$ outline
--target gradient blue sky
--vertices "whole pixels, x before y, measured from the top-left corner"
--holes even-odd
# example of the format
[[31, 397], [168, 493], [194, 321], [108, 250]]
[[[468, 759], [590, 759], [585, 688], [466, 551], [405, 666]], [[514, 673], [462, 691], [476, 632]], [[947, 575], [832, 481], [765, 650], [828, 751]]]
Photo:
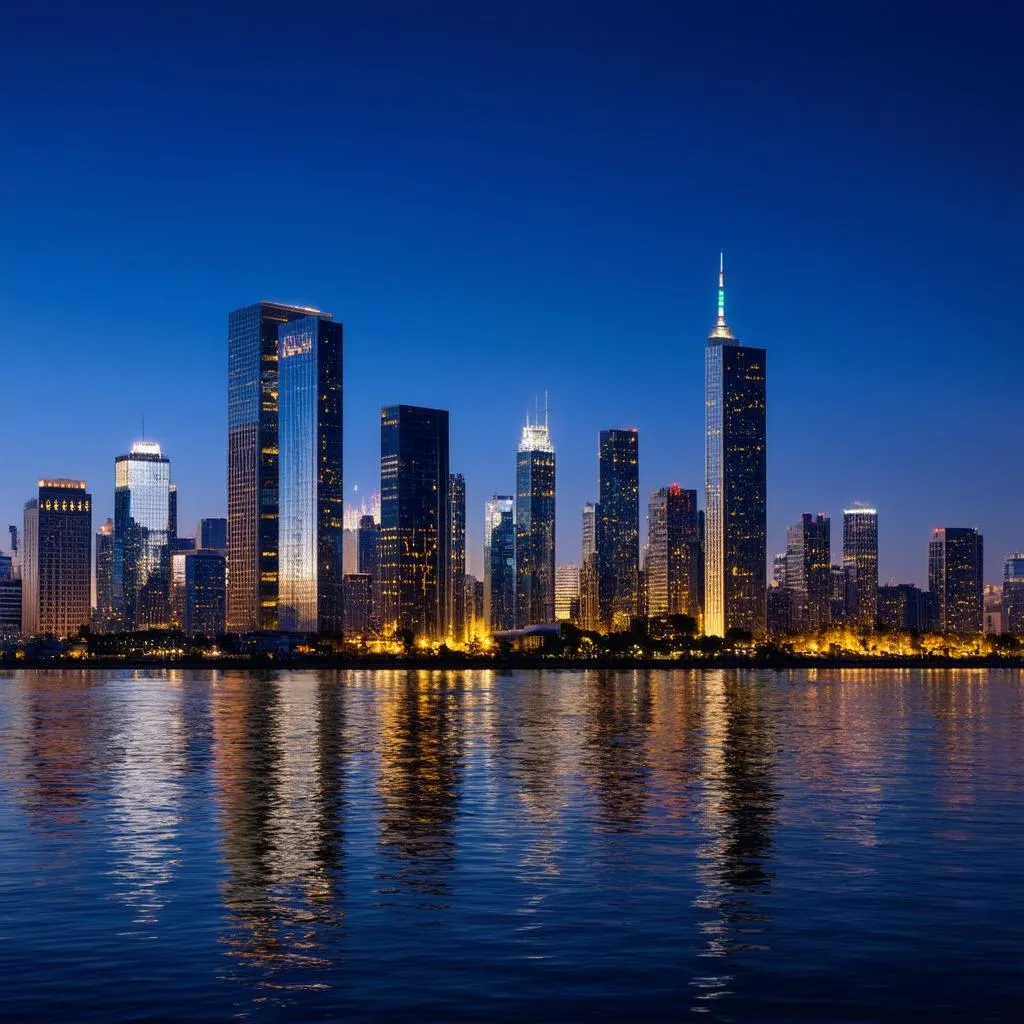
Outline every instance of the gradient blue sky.
[[7, 341], [2, 366], [0, 518], [16, 523], [39, 475], [86, 477], [95, 498], [97, 523], [113, 509], [113, 460], [145, 427], [172, 458], [184, 533], [199, 516], [225, 514], [226, 312], [264, 297], [330, 309], [346, 324], [346, 484], [377, 486], [380, 405], [403, 401], [451, 409], [453, 468], [467, 475], [471, 567], [479, 572], [483, 500], [513, 487], [514, 451], [527, 408], [547, 389], [558, 456], [558, 561], [578, 560], [581, 504], [597, 495], [597, 431], [614, 425], [639, 427], [642, 495], [668, 482], [703, 488], [703, 344], [713, 321], [717, 251], [726, 250], [729, 322], [741, 340], [768, 348], [769, 553], [783, 547], [785, 527], [805, 510], [833, 515], [833, 557], [841, 552], [841, 507], [860, 498], [880, 508], [881, 576], [924, 582], [928, 533], [934, 525], [978, 525], [986, 535], [986, 578], [998, 578], [1004, 553], [1024, 546], [1021, 415], [1024, 200], [1020, 57], [1011, 5], [962, 5], [958, 14], [898, 5], [858, 5], [856, 14], [822, 10], [836, 5], [692, 5], [590, 2], [360, 4], [329, 14], [302, 5], [33, 5], [6, 10], [0, 80], [0, 289]]

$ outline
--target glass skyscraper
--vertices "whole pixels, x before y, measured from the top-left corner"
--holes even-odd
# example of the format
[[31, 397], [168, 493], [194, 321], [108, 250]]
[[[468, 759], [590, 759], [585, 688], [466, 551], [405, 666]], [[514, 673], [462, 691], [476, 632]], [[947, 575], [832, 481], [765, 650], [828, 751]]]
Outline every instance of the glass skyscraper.
[[306, 308], [261, 301], [228, 314], [228, 630], [234, 632], [278, 628], [278, 394], [278, 328], [284, 323], [313, 316], [330, 322], [333, 315]]
[[732, 627], [763, 636], [766, 625], [766, 350], [740, 345], [725, 321], [723, 265], [720, 261], [717, 321], [707, 341], [705, 391], [706, 442], [705, 547], [705, 634], [723, 636]]
[[95, 542], [96, 626], [102, 631], [114, 630], [116, 622], [113, 612], [113, 568], [114, 546], [114, 522], [109, 518], [96, 531]]
[[651, 492], [648, 507], [648, 542], [646, 563], [647, 615], [687, 615], [699, 621], [701, 596], [699, 586], [701, 576], [699, 522], [696, 490], [681, 489], [677, 483]]
[[878, 568], [878, 519], [876, 510], [865, 505], [843, 510], [843, 566], [850, 571], [851, 587], [849, 618], [859, 626], [871, 629], [875, 628], [877, 617]]
[[516, 621], [519, 628], [555, 621], [555, 488], [556, 474], [555, 453], [546, 421], [543, 425], [526, 422], [516, 455]]
[[599, 455], [599, 501], [596, 520], [596, 543], [599, 607], [601, 624], [606, 629], [627, 629], [631, 618], [638, 613], [639, 583], [639, 499], [638, 432], [634, 429], [611, 429], [600, 432]]
[[450, 575], [448, 589], [448, 634], [457, 642], [465, 641], [467, 620], [465, 584], [466, 566], [466, 500], [465, 481], [462, 474], [450, 474]]
[[1002, 589], [1003, 631], [1018, 636], [1024, 633], [1024, 552], [1013, 552], [1005, 559]]
[[443, 639], [447, 624], [447, 591], [450, 571], [449, 416], [447, 411], [397, 404], [381, 410], [381, 498], [380, 565], [383, 628], [387, 631], [398, 629], [408, 630], [418, 637]]
[[511, 496], [495, 495], [486, 503], [484, 535], [484, 611], [485, 628], [491, 631], [511, 630], [515, 625], [515, 522], [514, 515], [515, 499]]
[[929, 543], [929, 590], [936, 595], [939, 623], [941, 632], [968, 635], [980, 634], [983, 629], [983, 538], [975, 528], [935, 528]]
[[168, 626], [170, 619], [170, 464], [157, 443], [141, 441], [133, 444], [131, 453], [115, 458], [115, 500], [112, 586], [114, 611], [121, 628], [129, 631]]
[[831, 617], [833, 583], [832, 583], [830, 519], [821, 513], [816, 517], [805, 512], [798, 523], [787, 530], [786, 587], [793, 601], [792, 626], [798, 630], [817, 630], [829, 624]]
[[26, 503], [21, 553], [22, 565], [22, 632], [26, 637], [45, 634], [61, 638], [73, 636], [83, 626], [89, 625], [91, 610], [91, 578], [92, 502], [84, 481], [61, 479], [39, 480], [37, 497]]
[[278, 550], [278, 628], [287, 632], [341, 634], [343, 630], [343, 533], [344, 511], [343, 470], [343, 325], [313, 314], [279, 325], [278, 375], [279, 505]]
[[201, 549], [196, 551], [183, 553], [185, 575], [183, 609], [183, 627], [186, 635], [213, 638], [225, 632], [226, 599], [226, 560], [219, 551], [212, 549]]

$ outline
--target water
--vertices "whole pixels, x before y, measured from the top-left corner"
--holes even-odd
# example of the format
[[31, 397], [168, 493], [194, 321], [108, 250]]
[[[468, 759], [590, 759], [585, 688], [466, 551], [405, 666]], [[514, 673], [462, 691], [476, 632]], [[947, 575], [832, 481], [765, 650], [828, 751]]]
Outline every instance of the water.
[[1024, 676], [1017, 671], [857, 671], [811, 673], [692, 672], [317, 672], [269, 673], [17, 672], [0, 674], [0, 1017], [12, 1020], [569, 1020], [697, 1017], [711, 1021], [1017, 1020], [1024, 994]]

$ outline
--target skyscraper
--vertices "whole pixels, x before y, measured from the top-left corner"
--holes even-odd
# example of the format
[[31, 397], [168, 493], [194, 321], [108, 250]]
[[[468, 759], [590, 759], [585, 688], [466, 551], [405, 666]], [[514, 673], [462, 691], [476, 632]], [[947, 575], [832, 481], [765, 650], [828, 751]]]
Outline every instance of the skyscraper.
[[26, 503], [22, 544], [22, 633], [26, 636], [48, 634], [60, 638], [72, 636], [90, 621], [91, 593], [92, 502], [84, 481], [61, 479], [39, 480], [38, 497]]
[[1014, 552], [1005, 559], [1002, 590], [1003, 610], [1003, 631], [1016, 635], [1024, 634], [1024, 552]]
[[114, 549], [112, 583], [114, 612], [122, 628], [129, 631], [168, 626], [170, 619], [170, 462], [155, 442], [134, 442], [130, 453], [115, 458]]
[[942, 632], [969, 635], [981, 633], [983, 626], [983, 538], [975, 528], [946, 528], [934, 529], [929, 545], [929, 590], [936, 595], [940, 628]]
[[372, 600], [372, 578], [367, 573], [347, 573], [344, 577], [344, 632], [347, 637], [359, 636], [371, 628]]
[[700, 572], [700, 542], [696, 491], [681, 489], [677, 483], [651, 492], [648, 507], [648, 544], [646, 564], [647, 586], [647, 614], [651, 616], [666, 615], [688, 615], [697, 620], [700, 612], [700, 596], [698, 587]]
[[545, 423], [524, 425], [516, 456], [516, 618], [518, 627], [554, 622], [555, 618], [555, 452], [550, 437], [545, 412]]
[[515, 628], [515, 528], [514, 513], [515, 499], [511, 496], [495, 495], [486, 503], [484, 534], [484, 627], [492, 632]]
[[600, 627], [599, 584], [597, 561], [597, 525], [599, 505], [589, 502], [584, 505], [582, 517], [582, 542], [580, 576], [580, 606], [579, 623], [582, 628], [595, 631]]
[[211, 548], [182, 553], [185, 569], [183, 612], [183, 627], [186, 635], [213, 638], [225, 632], [226, 604], [226, 559], [221, 552]]
[[580, 571], [579, 565], [570, 563], [557, 566], [555, 572], [555, 621], [576, 621], [579, 617]]
[[450, 568], [449, 448], [449, 412], [400, 404], [381, 409], [381, 505], [380, 560], [382, 615], [385, 627], [407, 629], [417, 636], [439, 639], [446, 633], [447, 590]]
[[638, 613], [639, 561], [639, 497], [638, 432], [634, 429], [609, 429], [600, 432], [599, 459], [600, 496], [596, 535], [597, 552], [598, 593], [601, 624], [607, 629], [627, 629], [631, 618]]
[[722, 636], [731, 628], [741, 628], [757, 635], [765, 633], [766, 595], [766, 350], [740, 345], [725, 321], [723, 265], [720, 261], [718, 285], [718, 317], [707, 342], [705, 392], [706, 438], [705, 633]]
[[465, 586], [466, 564], [466, 505], [465, 482], [463, 474], [450, 474], [449, 482], [450, 536], [450, 551], [448, 597], [448, 634], [457, 642], [464, 642], [466, 635], [466, 599]]
[[360, 517], [357, 533], [358, 555], [358, 574], [370, 576], [370, 626], [377, 626], [381, 607], [379, 569], [379, 527], [373, 516], [368, 514]]
[[877, 617], [878, 563], [878, 519], [876, 510], [865, 506], [857, 505], [843, 511], [843, 564], [851, 573], [851, 594], [849, 617], [858, 625], [865, 628], [874, 628]]
[[794, 628], [816, 630], [829, 624], [831, 618], [832, 582], [830, 548], [830, 519], [822, 514], [816, 517], [804, 512], [800, 521], [787, 530], [786, 585], [794, 600], [793, 622]]
[[311, 315], [279, 324], [279, 394], [278, 429], [279, 447], [278, 628], [288, 632], [341, 634], [343, 629], [343, 526], [344, 504], [343, 475], [343, 325], [321, 316]]
[[195, 537], [197, 549], [219, 551], [226, 554], [228, 548], [227, 533], [227, 518], [205, 518], [200, 520], [197, 526]]
[[114, 524], [112, 518], [107, 518], [97, 531], [95, 538], [96, 623], [101, 632], [114, 629], [116, 621], [113, 611], [113, 568], [114, 546]]
[[313, 316], [330, 322], [333, 315], [306, 308], [261, 301], [228, 314], [228, 629], [233, 632], [277, 628], [278, 576], [278, 394], [278, 327], [284, 323]]

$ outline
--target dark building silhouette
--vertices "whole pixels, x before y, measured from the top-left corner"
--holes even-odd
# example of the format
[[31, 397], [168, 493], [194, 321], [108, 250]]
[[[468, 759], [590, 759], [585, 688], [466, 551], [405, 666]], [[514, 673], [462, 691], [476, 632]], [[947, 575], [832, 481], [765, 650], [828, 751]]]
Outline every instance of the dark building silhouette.
[[230, 313], [228, 319], [228, 629], [233, 632], [278, 628], [278, 570], [279, 463], [278, 412], [279, 392], [278, 327], [284, 323], [313, 316], [331, 322], [333, 315], [312, 309], [262, 301]]
[[371, 627], [372, 605], [372, 577], [364, 572], [355, 574], [344, 574], [344, 631], [347, 636], [357, 635], [368, 631]]
[[0, 579], [0, 639], [14, 639], [21, 633], [22, 613], [22, 580], [9, 577]]
[[701, 551], [699, 519], [696, 490], [681, 489], [677, 483], [651, 492], [648, 508], [648, 543], [646, 563], [647, 615], [683, 614], [698, 619], [700, 614]]
[[514, 515], [515, 499], [511, 496], [495, 495], [487, 502], [485, 515], [484, 586], [484, 612], [485, 628], [491, 631], [503, 631], [515, 628], [515, 598], [516, 586], [515, 563], [515, 543], [516, 537]]
[[735, 626], [759, 635], [765, 632], [766, 592], [766, 350], [740, 345], [725, 321], [724, 271], [720, 262], [717, 319], [706, 347], [705, 407], [706, 429], [705, 633], [722, 636]]
[[370, 576], [371, 598], [370, 622], [375, 628], [379, 623], [381, 600], [380, 594], [379, 553], [380, 536], [379, 527], [372, 515], [364, 515], [360, 517], [357, 535], [358, 573]]
[[907, 630], [922, 632], [938, 632], [939, 625], [935, 595], [912, 584], [891, 584], [884, 586], [880, 586], [877, 591], [877, 624], [883, 628]]
[[209, 549], [184, 554], [185, 574], [183, 612], [183, 628], [187, 635], [213, 638], [225, 632], [226, 619], [226, 558], [220, 551]]
[[89, 623], [91, 615], [91, 582], [92, 502], [84, 481], [61, 479], [39, 480], [38, 497], [26, 503], [21, 553], [22, 581], [21, 631], [26, 636], [46, 634], [61, 638], [72, 636]]
[[600, 432], [599, 456], [600, 498], [596, 522], [596, 542], [599, 608], [601, 624], [605, 629], [628, 629], [630, 619], [638, 613], [639, 585], [639, 497], [638, 432], [634, 429], [611, 429]]
[[450, 534], [450, 550], [448, 594], [448, 633], [456, 642], [461, 642], [466, 638], [467, 618], [465, 584], [466, 552], [466, 502], [465, 481], [462, 474], [450, 474], [449, 484]]
[[555, 501], [556, 459], [547, 424], [532, 424], [526, 422], [516, 455], [516, 619], [518, 627], [555, 622]]
[[108, 517], [95, 533], [95, 564], [96, 610], [95, 624], [100, 631], [109, 631], [115, 628], [116, 621], [113, 604], [114, 522]]
[[768, 588], [766, 597], [767, 631], [768, 635], [773, 638], [778, 638], [794, 632], [793, 603], [793, 594], [783, 585], [773, 585]]
[[343, 326], [321, 316], [307, 316], [279, 325], [279, 398], [278, 427], [279, 456], [278, 595], [278, 628], [288, 632], [341, 634], [343, 627]]
[[1009, 555], [1005, 561], [1002, 590], [1003, 632], [1019, 635], [1024, 634], [1024, 552], [1017, 552]]
[[380, 562], [382, 617], [386, 628], [410, 629], [414, 635], [438, 639], [445, 636], [450, 559], [449, 452], [449, 412], [400, 404], [381, 409], [381, 503]]
[[196, 549], [220, 551], [226, 553], [228, 548], [227, 529], [228, 522], [226, 518], [205, 518], [200, 520], [196, 530]]
[[854, 606], [853, 582], [855, 574], [855, 567], [847, 565], [831, 565], [831, 623], [843, 623], [851, 620], [851, 610]]
[[983, 539], [975, 528], [946, 528], [934, 529], [929, 545], [929, 590], [936, 595], [941, 632], [967, 635], [980, 634], [983, 629]]
[[847, 610], [849, 619], [864, 628], [874, 628], [877, 616], [878, 566], [878, 523], [877, 510], [859, 506], [843, 511], [843, 565], [849, 570], [851, 589]]
[[817, 630], [829, 624], [831, 618], [832, 586], [830, 543], [830, 519], [822, 514], [815, 517], [805, 512], [798, 523], [788, 529], [787, 536], [786, 585], [794, 598], [794, 626], [799, 629]]

